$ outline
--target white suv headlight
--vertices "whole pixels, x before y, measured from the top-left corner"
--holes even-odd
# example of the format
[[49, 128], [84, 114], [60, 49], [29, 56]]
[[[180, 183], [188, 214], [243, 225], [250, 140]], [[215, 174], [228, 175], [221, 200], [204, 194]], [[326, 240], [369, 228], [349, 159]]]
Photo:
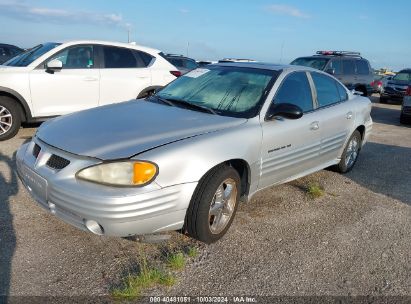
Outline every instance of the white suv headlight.
[[115, 186], [143, 186], [152, 182], [158, 174], [158, 168], [156, 164], [145, 161], [121, 161], [115, 162], [105, 163], [86, 168], [81, 170], [76, 174], [77, 178], [101, 184]]

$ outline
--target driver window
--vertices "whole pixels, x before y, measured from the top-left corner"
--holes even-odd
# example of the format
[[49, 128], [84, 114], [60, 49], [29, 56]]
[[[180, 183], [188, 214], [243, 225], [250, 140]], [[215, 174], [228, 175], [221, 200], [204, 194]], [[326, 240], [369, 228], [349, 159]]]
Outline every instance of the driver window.
[[274, 99], [274, 104], [284, 103], [288, 103], [296, 105], [300, 107], [304, 112], [308, 112], [313, 110], [313, 102], [311, 88], [305, 72], [294, 72], [288, 76], [283, 81]]
[[89, 69], [94, 67], [94, 50], [92, 46], [86, 46], [82, 45], [80, 46], [76, 46], [70, 47], [60, 52], [52, 57], [48, 62], [55, 59], [60, 60], [63, 64], [63, 69]]

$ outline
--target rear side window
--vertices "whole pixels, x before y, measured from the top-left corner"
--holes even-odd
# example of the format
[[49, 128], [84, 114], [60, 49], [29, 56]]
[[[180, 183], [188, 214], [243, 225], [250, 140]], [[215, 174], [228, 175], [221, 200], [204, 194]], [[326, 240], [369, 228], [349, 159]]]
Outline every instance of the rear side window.
[[175, 66], [179, 68], [184, 68], [184, 64], [182, 59], [178, 58], [169, 58], [168, 61]]
[[330, 63], [329, 68], [334, 70], [334, 74], [337, 75], [341, 75], [342, 73], [342, 64], [341, 60], [337, 59], [336, 60], [332, 60]]
[[369, 67], [368, 63], [364, 60], [357, 60], [356, 63], [356, 68], [357, 74], [364, 75], [368, 75], [370, 73], [369, 68]]
[[341, 101], [339, 90], [337, 88], [336, 81], [330, 77], [322, 74], [316, 73], [311, 73], [315, 86], [317, 93], [317, 99], [319, 107], [323, 107], [331, 105], [337, 103]]
[[351, 74], [351, 75], [355, 74], [355, 64], [354, 60], [343, 60], [343, 68], [344, 74]]
[[134, 51], [134, 55], [135, 53], [136, 57], [140, 57], [144, 65], [144, 67], [146, 67], [150, 64], [154, 57], [144, 52], [138, 51]]
[[132, 51], [128, 49], [124, 48], [114, 47], [105, 46], [104, 49], [104, 56], [105, 68], [134, 68], [138, 67], [137, 60]]
[[305, 112], [313, 110], [313, 104], [311, 88], [309, 83], [305, 72], [295, 72], [286, 77], [286, 78], [282, 83], [275, 97], [274, 102], [275, 104], [284, 103], [288, 103], [293, 104], [298, 106]]

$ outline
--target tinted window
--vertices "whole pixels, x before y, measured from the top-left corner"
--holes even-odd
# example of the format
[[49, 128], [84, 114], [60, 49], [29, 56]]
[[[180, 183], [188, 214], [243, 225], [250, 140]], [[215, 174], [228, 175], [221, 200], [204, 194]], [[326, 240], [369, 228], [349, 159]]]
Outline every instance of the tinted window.
[[152, 56], [146, 53], [139, 51], [134, 51], [135, 55], [140, 57], [143, 62], [145, 68], [146, 67], [151, 63], [151, 62], [153, 58]]
[[354, 60], [343, 60], [343, 68], [344, 74], [348, 74], [352, 75], [355, 74], [355, 64]]
[[186, 60], [186, 68], [188, 69], [192, 69], [190, 70], [197, 68], [198, 66], [196, 62], [192, 60]]
[[138, 67], [137, 60], [132, 51], [128, 49], [124, 48], [112, 47], [105, 46], [104, 49], [104, 56], [105, 68], [134, 68]]
[[311, 88], [309, 83], [305, 72], [297, 72], [291, 74], [284, 80], [276, 94], [274, 101], [275, 104], [282, 103], [290, 103], [298, 106], [305, 112], [313, 110], [313, 105]]
[[322, 70], [324, 69], [329, 60], [328, 58], [305, 57], [304, 57], [300, 58], [298, 58], [291, 62], [291, 65], [298, 65], [310, 67], [317, 69]]
[[0, 56], [10, 56], [10, 53], [8, 48], [6, 47], [0, 47]]
[[176, 67], [180, 68], [184, 68], [184, 64], [182, 59], [178, 58], [170, 58], [168, 59], [170, 63], [174, 65]]
[[348, 95], [345, 88], [339, 83], [337, 82], [335, 82], [337, 87], [338, 92], [340, 97], [340, 101], [344, 101], [348, 99]]
[[399, 73], [395, 75], [392, 79], [398, 81], [405, 81], [410, 82], [411, 80], [411, 70], [410, 72], [400, 71]]
[[88, 69], [94, 67], [94, 50], [93, 46], [85, 45], [81, 45], [79, 46], [75, 46], [67, 48], [53, 56], [48, 60], [48, 62], [55, 59], [60, 60], [63, 64], [63, 69]]
[[335, 75], [339, 75], [342, 74], [342, 64], [341, 60], [337, 59], [336, 60], [332, 60], [330, 63], [330, 68], [333, 69], [334, 69], [334, 73]]
[[319, 106], [320, 107], [328, 106], [341, 101], [340, 94], [337, 88], [337, 83], [335, 80], [328, 76], [317, 73], [311, 73], [316, 88], [317, 94], [317, 98]]
[[369, 73], [369, 67], [368, 63], [364, 60], [357, 60], [356, 62], [356, 66], [357, 74], [364, 75], [368, 75]]

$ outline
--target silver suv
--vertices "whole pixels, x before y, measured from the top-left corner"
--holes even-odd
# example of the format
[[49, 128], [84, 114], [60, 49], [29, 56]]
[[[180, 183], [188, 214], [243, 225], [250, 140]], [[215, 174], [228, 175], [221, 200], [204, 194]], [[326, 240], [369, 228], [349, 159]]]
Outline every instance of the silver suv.
[[369, 61], [363, 58], [360, 53], [356, 52], [338, 51], [317, 51], [316, 55], [298, 58], [291, 62], [292, 65], [298, 65], [310, 67], [321, 70], [333, 75], [343, 83], [350, 90], [354, 90], [362, 93], [363, 96], [368, 96], [372, 94], [373, 90], [372, 84], [374, 80], [373, 71], [369, 63]]

